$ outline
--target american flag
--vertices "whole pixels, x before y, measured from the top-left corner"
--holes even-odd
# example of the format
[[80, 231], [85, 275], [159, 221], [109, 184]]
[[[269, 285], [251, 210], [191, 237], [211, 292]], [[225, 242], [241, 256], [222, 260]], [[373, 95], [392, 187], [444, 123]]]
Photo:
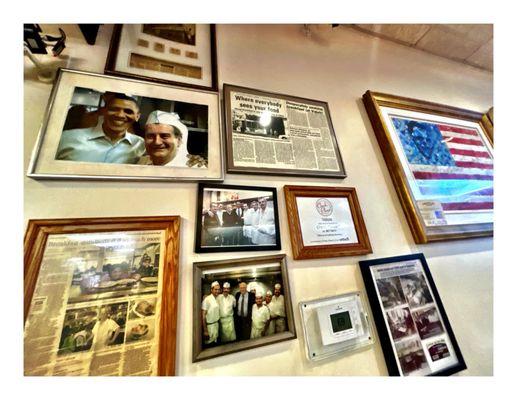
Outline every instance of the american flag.
[[400, 139], [412, 173], [419, 188], [422, 199], [440, 201], [445, 212], [469, 212], [493, 210], [493, 156], [477, 130], [471, 128], [392, 117], [393, 123]]

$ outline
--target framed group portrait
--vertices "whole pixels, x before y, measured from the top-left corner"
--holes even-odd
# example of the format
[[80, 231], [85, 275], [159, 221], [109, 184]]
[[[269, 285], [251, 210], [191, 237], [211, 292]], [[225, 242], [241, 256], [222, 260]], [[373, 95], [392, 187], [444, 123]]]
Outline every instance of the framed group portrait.
[[214, 91], [218, 91], [216, 37], [215, 25], [211, 24], [116, 24], [114, 27], [105, 68], [106, 74], [146, 80], [159, 83], [172, 84]]
[[357, 194], [355, 188], [334, 187], [298, 186], [285, 185], [284, 190], [293, 256], [294, 259], [324, 258], [367, 254], [373, 252], [363, 218]]
[[211, 358], [268, 345], [297, 338], [294, 322], [285, 254], [277, 255], [248, 258], [194, 263], [193, 314], [193, 346], [192, 361], [197, 362]]
[[276, 188], [268, 187], [244, 186], [202, 183], [198, 184], [198, 199], [196, 221], [196, 240], [195, 251], [199, 253], [243, 251], [280, 250], [281, 246]]
[[98, 218], [38, 220], [30, 220], [24, 240], [24, 376], [169, 376], [175, 374], [178, 290], [179, 228], [181, 219], [177, 216], [154, 217]]
[[330, 114], [329, 106], [326, 102], [225, 84], [223, 88], [224, 96], [226, 163], [227, 172], [236, 173], [319, 177], [344, 179], [346, 175]]
[[28, 176], [43, 179], [166, 180], [223, 180], [220, 132], [219, 97], [217, 93], [72, 70], [61, 69], [54, 85], [28, 170]]
[[477, 112], [429, 102], [368, 91], [363, 96], [364, 103], [415, 242], [419, 243], [493, 235], [494, 204], [493, 199], [493, 132], [490, 119]]
[[445, 376], [454, 374], [467, 368], [423, 253], [409, 255], [360, 261], [360, 267], [389, 374], [393, 376]]

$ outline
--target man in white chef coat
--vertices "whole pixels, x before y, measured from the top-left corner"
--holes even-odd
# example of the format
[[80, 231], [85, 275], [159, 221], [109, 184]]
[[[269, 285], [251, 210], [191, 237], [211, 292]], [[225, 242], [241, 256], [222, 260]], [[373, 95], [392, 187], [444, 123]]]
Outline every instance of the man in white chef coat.
[[220, 284], [215, 280], [211, 285], [211, 293], [203, 300], [201, 308], [202, 310], [203, 338], [206, 345], [212, 345], [217, 344], [219, 333], [220, 308], [217, 300], [220, 290]]
[[234, 321], [234, 309], [236, 306], [236, 300], [234, 296], [230, 292], [230, 285], [227, 281], [223, 285], [223, 293], [216, 298], [219, 304], [219, 309], [220, 317], [219, 321], [220, 325], [220, 335], [221, 343], [225, 343], [237, 340], [236, 339], [236, 335]]
[[286, 329], [286, 324], [285, 317], [286, 317], [284, 296], [281, 293], [281, 284], [277, 283], [274, 287], [274, 294], [269, 305], [269, 309], [271, 310], [271, 315], [272, 323], [275, 327], [274, 332], [277, 333], [284, 332]]
[[270, 322], [270, 313], [269, 308], [262, 302], [264, 300], [262, 291], [258, 290], [255, 297], [255, 303], [252, 308], [252, 326], [250, 339], [259, 338], [265, 336], [267, 330]]
[[275, 221], [275, 217], [273, 208], [267, 206], [267, 198], [263, 198], [259, 199], [259, 209], [255, 212], [253, 220], [254, 229], [252, 233], [252, 243], [259, 245], [271, 245], [276, 243]]
[[[265, 304], [270, 310], [270, 317], [271, 315], [271, 310], [270, 305], [273, 295], [271, 291], [269, 289], [266, 293], [265, 300]], [[274, 334], [275, 332], [275, 325], [273, 321], [271, 319], [271, 321], [266, 332], [266, 336], [269, 336]]]
[[115, 321], [110, 318], [108, 310], [106, 307], [102, 307], [99, 312], [98, 320], [95, 324], [92, 330], [93, 336], [92, 349], [95, 351], [103, 350], [114, 343], [120, 331], [120, 327]]

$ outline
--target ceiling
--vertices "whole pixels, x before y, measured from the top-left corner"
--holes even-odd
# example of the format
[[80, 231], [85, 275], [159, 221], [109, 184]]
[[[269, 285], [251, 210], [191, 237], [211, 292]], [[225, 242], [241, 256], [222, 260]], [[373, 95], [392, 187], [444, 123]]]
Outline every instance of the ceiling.
[[352, 27], [372, 35], [425, 51], [440, 56], [493, 72], [493, 24], [353, 24]]

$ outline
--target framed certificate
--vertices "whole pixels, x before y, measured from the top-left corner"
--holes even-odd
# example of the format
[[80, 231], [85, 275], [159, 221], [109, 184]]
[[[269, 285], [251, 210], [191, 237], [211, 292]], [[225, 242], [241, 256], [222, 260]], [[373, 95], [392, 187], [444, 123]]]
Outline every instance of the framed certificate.
[[361, 261], [359, 263], [389, 373], [393, 376], [407, 376], [450, 375], [465, 369], [466, 365], [455, 337], [423, 254], [412, 254], [410, 255]]
[[24, 375], [29, 376], [132, 376], [175, 375], [175, 370], [179, 237], [180, 218], [176, 216], [148, 217], [30, 220], [24, 242]]
[[491, 119], [481, 113], [424, 101], [368, 91], [363, 96], [363, 100], [411, 231], [416, 243], [493, 235], [493, 132]]
[[290, 186], [284, 186], [284, 191], [286, 202], [293, 255], [294, 259], [324, 258], [366, 254], [373, 252], [371, 246], [356, 192], [354, 188], [334, 187]]

